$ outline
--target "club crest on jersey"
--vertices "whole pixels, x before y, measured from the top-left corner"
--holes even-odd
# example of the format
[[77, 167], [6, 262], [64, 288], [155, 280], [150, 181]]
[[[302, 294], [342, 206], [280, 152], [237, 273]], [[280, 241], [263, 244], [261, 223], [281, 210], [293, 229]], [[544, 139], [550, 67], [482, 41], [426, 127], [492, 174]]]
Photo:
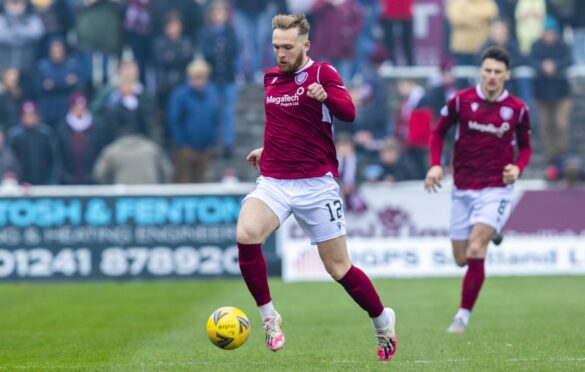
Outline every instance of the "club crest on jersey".
[[471, 108], [473, 112], [476, 112], [479, 107], [479, 103], [475, 102], [474, 101], [471, 105]]
[[509, 120], [512, 118], [513, 114], [513, 109], [509, 107], [505, 106], [504, 106], [500, 108], [500, 116], [501, 116], [503, 120]]
[[295, 76], [295, 82], [299, 85], [303, 84], [307, 79], [308, 77], [308, 73], [305, 71], [304, 71], [296, 75]]

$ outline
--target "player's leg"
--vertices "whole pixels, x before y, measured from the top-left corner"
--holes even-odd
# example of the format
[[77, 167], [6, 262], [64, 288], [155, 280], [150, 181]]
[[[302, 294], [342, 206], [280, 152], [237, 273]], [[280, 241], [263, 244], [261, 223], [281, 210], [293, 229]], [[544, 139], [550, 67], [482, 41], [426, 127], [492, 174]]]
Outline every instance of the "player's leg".
[[340, 236], [327, 241], [317, 243], [320, 256], [328, 273], [337, 281], [341, 284], [348, 293], [357, 304], [368, 313], [374, 324], [378, 345], [378, 356], [380, 360], [390, 360], [396, 352], [397, 342], [395, 331], [395, 315], [393, 310], [389, 308], [385, 309], [376, 290], [368, 276], [360, 269], [352, 265], [347, 251], [346, 236]]
[[[471, 217], [474, 205], [473, 201], [478, 197], [478, 193], [474, 191], [453, 189], [452, 196], [450, 231], [450, 235], [452, 246], [453, 255], [457, 266], [462, 267], [468, 265], [467, 254], [471, 232], [473, 227], [471, 223]], [[464, 324], [460, 309], [456, 314], [450, 326], [447, 331], [451, 333], [462, 333], [465, 329], [466, 322]]]
[[468, 268], [463, 280], [462, 287], [460, 308], [456, 315], [452, 324], [449, 328], [449, 332], [454, 333], [463, 333], [469, 322], [471, 312], [477, 300], [485, 278], [484, 264], [488, 245], [496, 232], [494, 228], [485, 224], [481, 223], [474, 225], [469, 241], [469, 246], [467, 252], [467, 258]]
[[271, 299], [267, 275], [267, 268], [261, 245], [266, 239], [280, 224], [279, 216], [263, 201], [255, 197], [248, 197], [243, 203], [237, 225], [238, 260], [241, 272], [248, 289], [254, 298], [262, 316], [266, 337], [266, 342], [269, 349], [273, 351], [279, 350], [284, 344], [284, 335], [281, 328], [281, 317], [276, 311]]
[[451, 240], [452, 246], [453, 256], [456, 264], [460, 267], [463, 267], [467, 265], [467, 248], [470, 240]]
[[385, 309], [372, 283], [365, 273], [356, 267], [352, 266], [347, 249], [346, 238], [346, 229], [343, 208], [343, 203], [339, 193], [339, 186], [333, 178], [327, 176], [314, 179], [297, 180], [295, 189], [298, 193], [294, 198], [295, 202], [292, 207], [293, 212], [299, 224], [311, 240], [311, 244], [316, 244], [321, 258], [326, 269], [334, 279], [340, 283], [359, 306], [366, 310], [372, 319], [377, 330], [378, 348], [378, 355], [381, 360], [390, 360], [396, 351], [396, 339], [394, 331], [394, 312], [390, 309]]

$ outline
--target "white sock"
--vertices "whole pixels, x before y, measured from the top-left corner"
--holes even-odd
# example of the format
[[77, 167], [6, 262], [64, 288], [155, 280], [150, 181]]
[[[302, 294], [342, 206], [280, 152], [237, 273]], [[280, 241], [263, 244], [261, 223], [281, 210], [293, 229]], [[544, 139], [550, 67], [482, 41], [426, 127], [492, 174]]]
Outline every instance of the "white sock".
[[466, 309], [460, 308], [455, 316], [455, 318], [460, 318], [465, 322], [463, 323], [468, 324], [469, 322], [470, 317], [471, 313], [470, 310]]
[[391, 320], [389, 315], [385, 308], [384, 310], [378, 317], [372, 318], [371, 318], [373, 322], [374, 326], [377, 330], [386, 329], [390, 326], [390, 322]]
[[260, 306], [259, 307], [260, 312], [263, 319], [270, 317], [272, 317], [276, 315], [276, 310], [271, 300], [270, 302], [264, 305]]

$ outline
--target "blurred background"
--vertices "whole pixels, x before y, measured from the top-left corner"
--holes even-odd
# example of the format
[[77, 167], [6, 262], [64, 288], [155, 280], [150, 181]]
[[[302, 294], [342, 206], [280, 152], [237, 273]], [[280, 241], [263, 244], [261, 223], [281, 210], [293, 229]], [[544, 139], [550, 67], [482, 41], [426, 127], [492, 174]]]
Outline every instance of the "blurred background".
[[344, 190], [348, 191], [365, 182], [394, 182], [423, 179], [428, 163], [428, 137], [443, 104], [456, 90], [476, 84], [478, 59], [487, 45], [504, 45], [513, 56], [513, 77], [507, 88], [527, 102], [531, 109], [534, 155], [524, 177], [572, 186], [584, 179], [585, 127], [585, 3], [572, 0], [311, 0], [299, 1], [249, 0], [245, 1], [165, 0], [1, 0], [0, 5], [0, 148], [0, 177], [5, 188], [23, 185], [150, 184], [254, 181], [257, 171], [245, 166], [244, 156], [263, 141], [263, 72], [273, 65], [271, 42], [271, 17], [282, 12], [306, 12], [312, 24], [310, 57], [335, 64], [352, 94], [359, 114], [354, 124], [335, 123]]

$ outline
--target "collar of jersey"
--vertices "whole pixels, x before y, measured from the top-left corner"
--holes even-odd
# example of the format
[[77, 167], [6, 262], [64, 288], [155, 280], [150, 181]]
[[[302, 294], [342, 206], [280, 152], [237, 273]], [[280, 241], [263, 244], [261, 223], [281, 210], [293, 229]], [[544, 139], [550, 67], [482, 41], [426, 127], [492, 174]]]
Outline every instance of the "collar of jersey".
[[[507, 98], [509, 95], [509, 91], [508, 93], [507, 89], [504, 89], [500, 96], [496, 99], [496, 102], [500, 102]], [[486, 100], [486, 98], [482, 90], [481, 91], [481, 86], [482, 85], [478, 84], [476, 86], [476, 91], [478, 95], [482, 100]]]
[[303, 71], [311, 66], [314, 62], [310, 57], [308, 60], [303, 67], [302, 67], [295, 72], [295, 75]]

